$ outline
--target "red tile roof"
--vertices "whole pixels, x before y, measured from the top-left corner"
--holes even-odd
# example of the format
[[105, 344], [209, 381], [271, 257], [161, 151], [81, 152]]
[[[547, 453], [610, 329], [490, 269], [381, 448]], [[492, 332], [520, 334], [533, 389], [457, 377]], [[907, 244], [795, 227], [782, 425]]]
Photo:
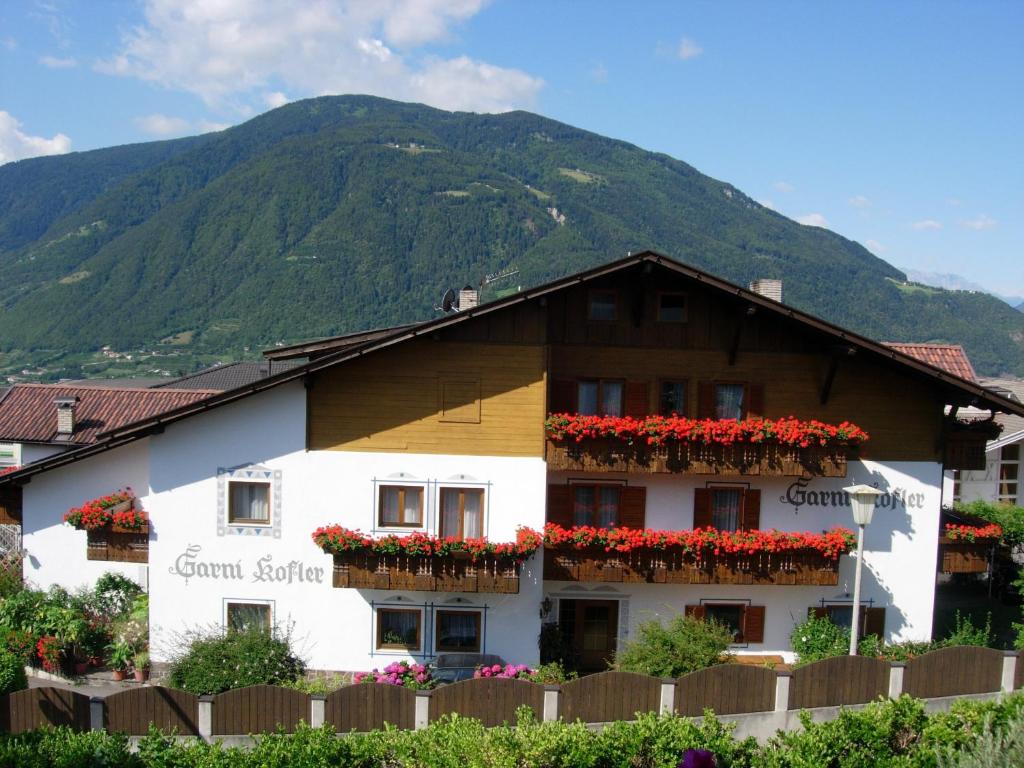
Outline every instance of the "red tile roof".
[[[19, 442], [44, 443], [57, 442], [74, 445], [85, 445], [95, 443], [100, 433], [183, 406], [190, 404], [217, 394], [217, 390], [138, 389], [65, 385], [19, 384], [12, 387], [0, 402], [0, 440]], [[75, 407], [75, 430], [69, 439], [57, 440], [57, 410], [54, 400], [60, 397], [77, 397], [79, 401]]]
[[962, 346], [957, 344], [882, 342], [887, 346], [916, 359], [973, 382], [977, 381], [976, 373]]

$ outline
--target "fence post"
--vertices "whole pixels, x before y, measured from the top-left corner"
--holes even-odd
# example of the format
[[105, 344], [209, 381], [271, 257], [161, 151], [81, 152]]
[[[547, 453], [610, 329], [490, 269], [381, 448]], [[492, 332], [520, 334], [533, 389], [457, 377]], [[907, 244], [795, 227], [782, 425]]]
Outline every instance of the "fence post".
[[561, 687], [557, 685], [544, 685], [544, 691], [543, 704], [542, 721], [547, 722], [557, 721], [559, 718]]
[[429, 690], [416, 690], [415, 704], [414, 727], [416, 730], [425, 729], [429, 723], [429, 709], [431, 693]]
[[198, 718], [197, 728], [199, 732], [199, 736], [206, 741], [210, 741], [212, 737], [213, 695], [201, 695], [198, 701]]
[[1016, 666], [1018, 662], [1018, 651], [1005, 651], [1003, 661], [1001, 681], [1001, 693], [1008, 693], [1013, 691], [1016, 677]]
[[777, 672], [774, 711], [779, 712], [783, 712], [788, 711], [789, 705], [789, 696], [791, 677], [791, 672], [787, 670], [781, 670]]
[[93, 731], [100, 731], [104, 730], [104, 699], [97, 696], [92, 696], [89, 701], [90, 721], [90, 729]]
[[905, 662], [891, 662], [890, 667], [889, 685], [888, 696], [893, 699], [897, 698], [903, 693], [905, 666]]
[[676, 680], [672, 678], [662, 678], [660, 693], [660, 705], [659, 712], [662, 714], [671, 714], [674, 710], [676, 684]]
[[314, 728], [321, 727], [325, 721], [325, 706], [326, 696], [320, 695], [310, 695], [310, 726]]

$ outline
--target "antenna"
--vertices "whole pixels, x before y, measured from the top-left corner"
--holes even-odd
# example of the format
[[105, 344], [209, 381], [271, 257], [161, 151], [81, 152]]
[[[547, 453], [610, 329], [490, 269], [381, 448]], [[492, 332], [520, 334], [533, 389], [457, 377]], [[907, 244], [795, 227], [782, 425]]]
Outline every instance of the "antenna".
[[457, 309], [456, 294], [452, 288], [447, 289], [442, 298], [440, 306], [434, 306], [435, 311], [442, 311], [449, 314], [453, 309]]
[[485, 275], [480, 281], [479, 286], [480, 299], [482, 300], [483, 289], [487, 286], [494, 283], [514, 276], [518, 274], [519, 270], [513, 266], [509, 266], [504, 269], [497, 272]]

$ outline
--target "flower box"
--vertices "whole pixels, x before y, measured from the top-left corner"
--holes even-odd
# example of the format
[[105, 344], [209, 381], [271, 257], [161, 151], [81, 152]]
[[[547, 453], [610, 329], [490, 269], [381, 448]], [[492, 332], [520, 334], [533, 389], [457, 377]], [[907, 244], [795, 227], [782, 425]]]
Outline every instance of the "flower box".
[[138, 531], [134, 530], [116, 532], [108, 526], [103, 528], [87, 531], [87, 559], [101, 561], [148, 563], [149, 536], [147, 531]]
[[990, 552], [995, 544], [995, 540], [989, 539], [979, 539], [973, 542], [962, 539], [951, 539], [947, 534], [939, 537], [939, 547], [938, 570], [943, 573], [988, 573]]
[[447, 556], [380, 555], [362, 552], [343, 552], [334, 554], [333, 587], [338, 588], [372, 589], [413, 591], [474, 592], [514, 594], [519, 592], [519, 565], [514, 561], [501, 558], [486, 557], [475, 561]]

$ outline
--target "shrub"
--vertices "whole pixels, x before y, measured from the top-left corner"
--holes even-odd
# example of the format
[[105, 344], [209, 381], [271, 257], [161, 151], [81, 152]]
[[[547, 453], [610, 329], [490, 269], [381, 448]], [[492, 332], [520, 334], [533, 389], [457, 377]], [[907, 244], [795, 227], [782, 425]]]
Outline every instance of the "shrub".
[[560, 662], [551, 662], [540, 666], [532, 673], [529, 679], [536, 683], [548, 685], [560, 684], [577, 678], [577, 673], [573, 671], [566, 671]]
[[936, 644], [937, 647], [960, 646], [974, 646], [987, 647], [991, 645], [994, 638], [991, 629], [991, 613], [987, 614], [984, 626], [975, 627], [969, 616], [963, 616], [958, 610], [955, 615], [955, 626], [951, 633], [945, 638]]
[[338, 674], [332, 674], [325, 677], [301, 677], [293, 681], [284, 681], [281, 685], [308, 694], [325, 696], [353, 682], [345, 676]]
[[370, 672], [359, 672], [354, 677], [354, 683], [374, 683], [401, 686], [414, 689], [430, 689], [437, 683], [432, 677], [431, 671], [428, 667], [418, 664], [411, 664], [405, 661], [398, 661], [388, 665], [381, 671], [375, 669]]
[[90, 601], [97, 612], [104, 615], [114, 617], [126, 614], [142, 591], [139, 585], [130, 579], [118, 573], [112, 572], [107, 572], [98, 578], [93, 588]]
[[627, 642], [615, 657], [615, 668], [624, 671], [641, 673], [659, 677], [675, 677], [727, 661], [726, 651], [733, 640], [732, 630], [716, 622], [700, 620], [691, 616], [676, 615], [666, 625], [655, 619], [639, 624], [636, 638]]
[[27, 688], [27, 678], [24, 667], [25, 662], [23, 658], [7, 650], [0, 650], [0, 696]]
[[305, 673], [305, 665], [291, 648], [290, 636], [277, 630], [270, 631], [260, 628], [231, 630], [215, 627], [192, 631], [184, 638], [187, 649], [184, 654], [172, 660], [168, 677], [169, 685], [197, 694], [216, 694], [230, 689], [261, 684], [282, 684], [294, 681]]
[[808, 616], [804, 621], [795, 625], [790, 636], [790, 644], [797, 657], [797, 664], [804, 664], [848, 653], [850, 637], [849, 631], [836, 625], [827, 617]]

